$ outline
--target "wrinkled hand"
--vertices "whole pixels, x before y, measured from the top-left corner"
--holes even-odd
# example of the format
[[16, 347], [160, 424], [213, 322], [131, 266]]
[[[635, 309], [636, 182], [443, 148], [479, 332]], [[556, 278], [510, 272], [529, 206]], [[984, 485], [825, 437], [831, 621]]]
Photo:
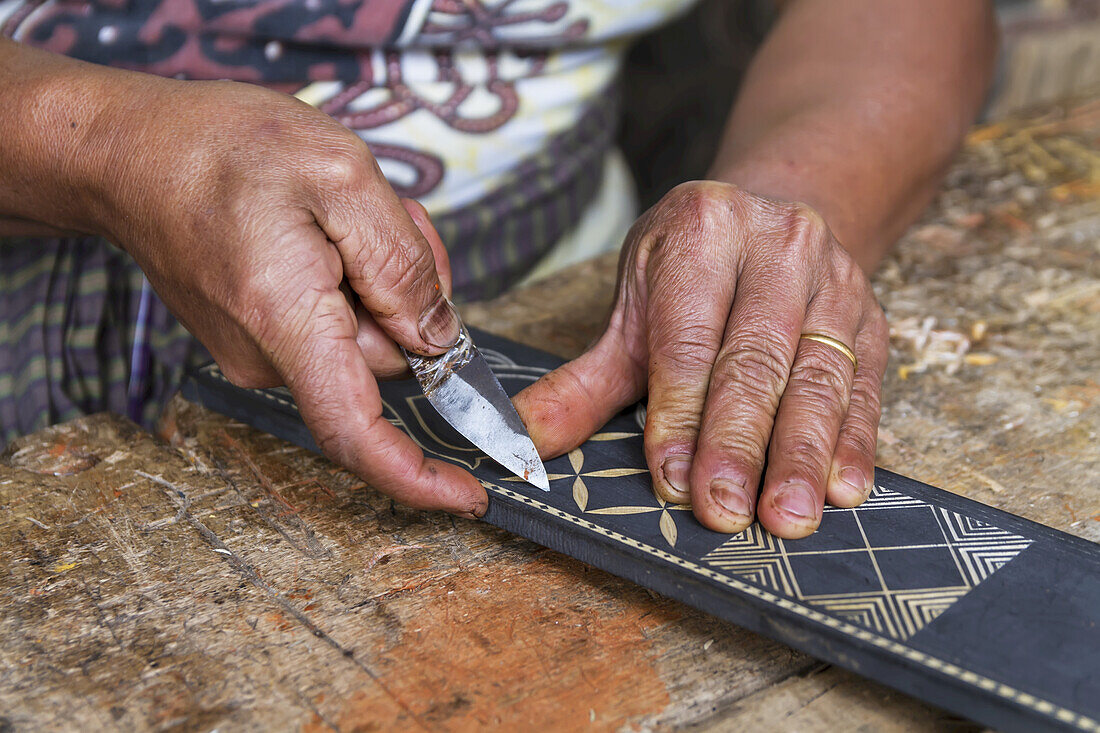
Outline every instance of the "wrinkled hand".
[[[624, 244], [616, 299], [606, 331], [584, 355], [548, 374], [517, 397], [517, 404], [541, 452], [547, 457], [564, 453], [584, 441], [612, 416], [649, 392], [644, 448], [656, 491], [669, 502], [691, 502], [696, 516], [706, 527], [723, 532], [741, 532], [756, 516], [771, 533], [790, 538], [806, 536], [819, 526], [824, 502], [849, 508], [863, 502], [871, 488], [880, 405], [880, 388], [887, 357], [887, 326], [866, 277], [815, 212], [804, 205], [775, 202], [720, 182], [694, 182], [678, 186], [635, 223]], [[804, 333], [824, 333], [854, 348], [859, 369], [837, 348], [799, 337]]]
[[362, 140], [327, 116], [289, 97], [245, 84], [178, 82], [150, 78], [132, 99], [142, 100], [112, 121], [120, 131], [110, 174], [120, 182], [113, 189], [106, 232], [135, 258], [172, 312], [205, 344], [230, 380], [241, 387], [289, 386], [322, 451], [385, 492], [412, 507], [445, 509], [464, 515], [482, 515], [488, 502], [482, 486], [467, 472], [425, 456], [407, 436], [381, 417], [382, 408], [375, 377], [396, 375], [408, 369], [396, 344], [422, 354], [440, 354], [458, 338], [458, 321], [447, 299], [450, 277], [446, 253], [424, 210], [417, 203], [398, 199]]

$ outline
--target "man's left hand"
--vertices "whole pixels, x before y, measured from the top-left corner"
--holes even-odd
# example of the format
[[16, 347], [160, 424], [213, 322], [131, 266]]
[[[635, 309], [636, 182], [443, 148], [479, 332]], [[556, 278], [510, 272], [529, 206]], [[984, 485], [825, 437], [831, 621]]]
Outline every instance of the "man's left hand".
[[[584, 355], [548, 374], [518, 396], [515, 402], [543, 456], [557, 456], [579, 445], [617, 413], [648, 393], [645, 450], [655, 489], [666, 501], [691, 502], [699, 522], [716, 531], [741, 532], [756, 516], [770, 532], [787, 539], [809, 535], [820, 525], [824, 501], [847, 508], [863, 502], [872, 486], [881, 386], [887, 358], [887, 324], [866, 277], [816, 212], [805, 205], [773, 201], [728, 184], [707, 181], [682, 184], [637, 220], [624, 243], [616, 300], [605, 333]], [[852, 349], [859, 367], [842, 351], [827, 343], [832, 338]], [[826, 343], [801, 337], [808, 333], [826, 335]]]

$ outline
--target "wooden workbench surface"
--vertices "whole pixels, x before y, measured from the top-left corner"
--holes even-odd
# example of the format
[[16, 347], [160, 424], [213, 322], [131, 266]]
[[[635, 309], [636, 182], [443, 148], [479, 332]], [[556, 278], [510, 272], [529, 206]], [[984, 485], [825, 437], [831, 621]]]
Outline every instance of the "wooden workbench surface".
[[[722, 729], [774, 727], [779, 730], [960, 730], [965, 721], [480, 523], [403, 509], [321, 458], [177, 399], [164, 418], [160, 439], [119, 418], [99, 415], [45, 430], [12, 444], [0, 458], [0, 560], [7, 571], [0, 583], [0, 731], [49, 727], [205, 730], [292, 728], [354, 730], [426, 728], [605, 729], [683, 725]], [[893, 334], [878, 464], [1094, 541], [1100, 538], [1100, 108], [1096, 101], [1025, 122], [976, 129], [936, 204], [874, 278]], [[466, 308], [467, 321], [569, 357], [596, 334], [614, 282], [614, 262], [605, 258], [494, 302]]]

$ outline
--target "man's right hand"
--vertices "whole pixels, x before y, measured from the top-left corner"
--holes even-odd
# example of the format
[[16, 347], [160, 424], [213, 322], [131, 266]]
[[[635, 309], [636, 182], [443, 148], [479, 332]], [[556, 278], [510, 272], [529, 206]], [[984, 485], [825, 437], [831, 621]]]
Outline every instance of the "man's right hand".
[[458, 338], [459, 322], [449, 302], [449, 268], [446, 253], [422, 206], [396, 197], [365, 144], [354, 134], [322, 113], [288, 96], [250, 85], [227, 82], [182, 82], [87, 65], [4, 42], [0, 46], [0, 88], [14, 104], [10, 121], [0, 111], [0, 132], [30, 128], [28, 135], [0, 147], [0, 161], [16, 174], [0, 187], [0, 223], [41, 222], [51, 230], [70, 229], [102, 234], [131, 253], [171, 311], [208, 348], [232, 382], [245, 388], [287, 384], [323, 452], [405, 505], [479, 517], [488, 506], [485, 491], [470, 473], [424, 455], [411, 439], [384, 419], [375, 377], [398, 375], [407, 368], [397, 345], [426, 356], [442, 353]]

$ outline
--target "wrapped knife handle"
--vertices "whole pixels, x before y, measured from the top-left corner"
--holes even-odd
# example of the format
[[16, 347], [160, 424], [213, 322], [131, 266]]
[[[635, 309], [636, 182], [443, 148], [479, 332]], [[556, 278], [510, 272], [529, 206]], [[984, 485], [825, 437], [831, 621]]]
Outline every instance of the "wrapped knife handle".
[[440, 386], [452, 373], [468, 364], [479, 353], [466, 327], [462, 324], [460, 330], [459, 338], [449, 350], [437, 356], [423, 356], [401, 349], [423, 391], [427, 395]]

